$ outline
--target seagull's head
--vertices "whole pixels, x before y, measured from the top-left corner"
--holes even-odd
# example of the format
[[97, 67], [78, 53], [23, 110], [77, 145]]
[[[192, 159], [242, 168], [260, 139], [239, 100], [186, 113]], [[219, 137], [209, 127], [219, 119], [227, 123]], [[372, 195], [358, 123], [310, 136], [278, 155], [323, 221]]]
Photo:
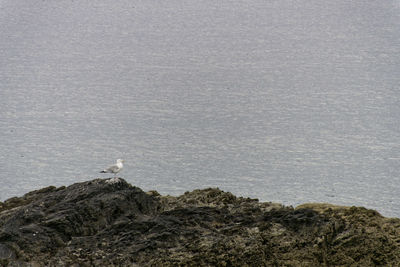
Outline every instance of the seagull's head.
[[117, 163], [124, 163], [126, 161], [122, 159], [117, 159]]

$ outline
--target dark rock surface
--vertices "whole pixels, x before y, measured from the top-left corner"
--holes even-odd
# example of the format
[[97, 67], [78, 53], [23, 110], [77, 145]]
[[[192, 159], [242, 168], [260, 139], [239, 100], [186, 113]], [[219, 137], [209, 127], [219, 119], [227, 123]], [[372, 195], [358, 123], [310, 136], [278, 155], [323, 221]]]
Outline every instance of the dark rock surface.
[[272, 203], [261, 203], [254, 199], [240, 198], [218, 189], [195, 190], [178, 197], [162, 196], [155, 191], [146, 193], [121, 179], [97, 179], [60, 188], [50, 187], [28, 193], [22, 197], [10, 199], [0, 204], [0, 266], [400, 266], [400, 219], [385, 218], [375, 211], [357, 207], [343, 207], [326, 204], [307, 204], [294, 208]]

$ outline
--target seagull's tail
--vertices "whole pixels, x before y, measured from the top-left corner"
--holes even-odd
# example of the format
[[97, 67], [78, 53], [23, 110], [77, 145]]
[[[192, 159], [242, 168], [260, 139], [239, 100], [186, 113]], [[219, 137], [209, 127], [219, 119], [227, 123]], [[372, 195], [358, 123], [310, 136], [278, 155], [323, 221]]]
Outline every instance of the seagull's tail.
[[99, 173], [106, 173], [106, 171], [104, 170]]

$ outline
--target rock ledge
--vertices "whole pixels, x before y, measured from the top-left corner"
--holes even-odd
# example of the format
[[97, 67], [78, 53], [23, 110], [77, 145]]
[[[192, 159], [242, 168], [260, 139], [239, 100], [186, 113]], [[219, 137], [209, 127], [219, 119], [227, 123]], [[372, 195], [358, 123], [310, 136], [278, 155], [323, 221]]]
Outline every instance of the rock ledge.
[[400, 266], [400, 219], [383, 218], [378, 212], [360, 207], [344, 207], [327, 204], [306, 204], [293, 208], [274, 203], [261, 203], [254, 199], [236, 197], [231, 193], [212, 188], [188, 192], [178, 197], [162, 196], [155, 191], [145, 192], [120, 178], [112, 179], [97, 179], [60, 188], [50, 187], [28, 193], [22, 197], [14, 197], [0, 204], [0, 266], [351, 266]]

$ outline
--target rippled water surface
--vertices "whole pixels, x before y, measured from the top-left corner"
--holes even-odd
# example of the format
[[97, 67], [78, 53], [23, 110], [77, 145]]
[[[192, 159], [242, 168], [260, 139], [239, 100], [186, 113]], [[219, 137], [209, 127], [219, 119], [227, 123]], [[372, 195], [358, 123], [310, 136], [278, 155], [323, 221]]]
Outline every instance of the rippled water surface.
[[117, 158], [125, 158], [126, 164], [121, 176], [145, 190], [157, 190], [161, 193], [176, 195], [195, 188], [216, 187], [241, 195], [292, 205], [308, 202], [327, 202], [346, 205], [358, 205], [376, 209], [384, 215], [400, 217], [400, 1], [253, 0], [247, 1], [158, 1], [121, 0], [113, 1], [22, 1], [2, 0], [0, 8], [0, 201], [49, 185], [67, 185], [101, 176], [98, 172]]

